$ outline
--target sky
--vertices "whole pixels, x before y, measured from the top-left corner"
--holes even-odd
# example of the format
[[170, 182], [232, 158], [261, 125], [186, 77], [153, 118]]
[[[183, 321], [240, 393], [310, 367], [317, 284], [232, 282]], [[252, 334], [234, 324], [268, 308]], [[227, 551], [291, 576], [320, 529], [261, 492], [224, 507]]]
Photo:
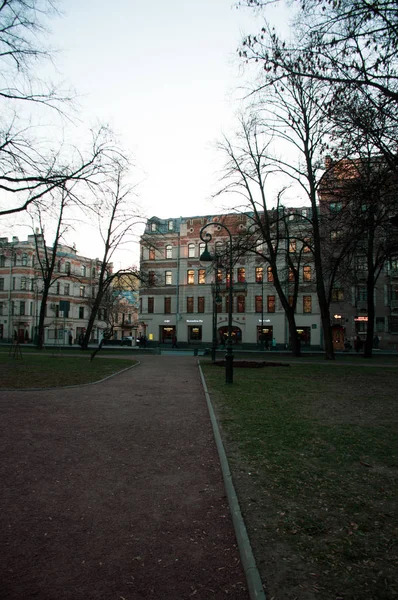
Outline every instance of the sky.
[[[109, 124], [134, 163], [130, 180], [137, 184], [138, 201], [146, 217], [157, 216], [163, 218], [216, 213], [224, 209], [229, 200], [221, 197], [216, 201], [211, 197], [219, 190], [223, 159], [215, 147], [222, 134], [232, 134], [236, 125], [236, 116], [249, 78], [236, 51], [244, 34], [257, 31], [261, 26], [261, 19], [250, 9], [233, 7], [233, 0], [114, 0], [111, 4], [102, 0], [58, 0], [62, 15], [52, 20], [49, 44], [57, 50], [55, 61], [57, 79], [77, 91], [79, 108], [78, 117], [83, 129], [100, 122]], [[69, 235], [81, 254], [91, 256], [98, 242], [93, 231], [89, 234], [77, 230]], [[117, 260], [121, 266], [138, 262], [138, 244], [124, 252], [119, 252]]]

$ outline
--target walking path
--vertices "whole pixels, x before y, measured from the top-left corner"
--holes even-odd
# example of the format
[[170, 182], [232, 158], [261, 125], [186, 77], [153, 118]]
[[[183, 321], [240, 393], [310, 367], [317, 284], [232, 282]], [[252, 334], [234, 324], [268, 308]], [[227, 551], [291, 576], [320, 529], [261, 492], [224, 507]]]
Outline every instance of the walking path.
[[71, 389], [38, 391], [2, 392], [0, 396], [0, 446], [2, 454], [0, 504], [1, 557], [0, 566], [0, 597], [4, 600], [60, 600], [219, 599], [247, 600], [248, 594], [230, 517], [216, 449], [196, 358], [192, 357], [140, 356], [141, 365], [100, 384]]

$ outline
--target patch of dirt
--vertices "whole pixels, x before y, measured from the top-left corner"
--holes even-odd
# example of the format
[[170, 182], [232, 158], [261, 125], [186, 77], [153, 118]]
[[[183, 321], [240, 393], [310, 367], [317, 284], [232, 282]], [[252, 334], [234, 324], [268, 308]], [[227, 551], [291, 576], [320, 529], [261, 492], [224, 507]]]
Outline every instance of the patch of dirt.
[[[284, 363], [261, 361], [236, 360], [235, 360], [233, 363], [233, 367], [244, 368], [253, 368], [274, 367], [290, 367], [290, 364]], [[225, 360], [221, 360], [219, 361], [215, 361], [212, 365], [225, 367]]]

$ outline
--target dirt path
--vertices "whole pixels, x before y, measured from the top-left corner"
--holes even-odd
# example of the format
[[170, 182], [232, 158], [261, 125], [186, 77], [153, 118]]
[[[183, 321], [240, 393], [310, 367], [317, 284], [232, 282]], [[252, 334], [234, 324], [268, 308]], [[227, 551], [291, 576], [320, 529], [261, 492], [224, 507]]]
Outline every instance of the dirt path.
[[2, 455], [0, 505], [1, 551], [0, 572], [0, 597], [4, 600], [60, 600], [107, 599], [111, 600], [216, 598], [247, 599], [248, 595], [227, 505], [219, 464], [195, 357], [147, 357], [140, 366], [98, 385], [57, 391], [25, 392], [4, 392], [0, 394], [1, 426], [0, 446]]

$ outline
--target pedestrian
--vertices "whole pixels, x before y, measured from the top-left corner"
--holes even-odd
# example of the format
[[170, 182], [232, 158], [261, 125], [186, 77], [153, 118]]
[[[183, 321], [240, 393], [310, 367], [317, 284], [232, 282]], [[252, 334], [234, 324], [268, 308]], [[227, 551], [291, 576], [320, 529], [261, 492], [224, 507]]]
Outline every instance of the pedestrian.
[[359, 353], [360, 349], [361, 349], [362, 343], [360, 338], [358, 334], [355, 338], [354, 343], [354, 348], [357, 353]]
[[175, 334], [172, 338], [172, 349], [174, 348], [178, 349], [177, 342], [177, 338]]
[[345, 338], [344, 344], [344, 348], [346, 352], [350, 352], [349, 351], [351, 348], [351, 344], [348, 338]]
[[377, 334], [376, 334], [373, 339], [373, 345], [375, 349], [379, 349], [379, 338]]
[[73, 342], [73, 336], [71, 330], [69, 333], [69, 339], [68, 337], [69, 345], [71, 346]]
[[275, 350], [276, 348], [276, 339], [274, 338], [272, 338], [272, 349]]

